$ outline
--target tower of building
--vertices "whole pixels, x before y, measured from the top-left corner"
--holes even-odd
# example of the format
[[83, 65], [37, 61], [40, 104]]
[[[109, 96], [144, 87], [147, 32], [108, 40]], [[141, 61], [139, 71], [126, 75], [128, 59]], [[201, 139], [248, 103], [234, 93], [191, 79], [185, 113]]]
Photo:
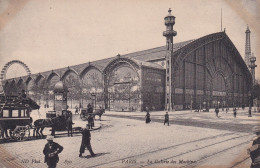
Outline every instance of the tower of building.
[[253, 84], [253, 85], [257, 84], [255, 82], [255, 68], [258, 66], [255, 64], [256, 60], [256, 56], [255, 58], [252, 52], [252, 56], [250, 58], [250, 65], [249, 66], [251, 74], [252, 74]]
[[176, 36], [177, 32], [173, 30], [173, 26], [175, 23], [175, 18], [171, 13], [171, 9], [169, 9], [168, 12], [169, 12], [167, 16], [164, 18], [166, 29], [167, 30], [163, 32], [163, 36], [167, 37], [166, 38], [166, 45], [167, 49], [166, 54], [166, 83], [165, 102], [165, 110], [171, 111], [173, 108], [173, 102], [172, 83], [172, 63], [173, 45], [173, 36]]
[[245, 62], [247, 66], [248, 68], [250, 64], [251, 51], [250, 36], [250, 32], [251, 32], [248, 26], [247, 25], [247, 29], [245, 33], [246, 33], [246, 37], [245, 50]]

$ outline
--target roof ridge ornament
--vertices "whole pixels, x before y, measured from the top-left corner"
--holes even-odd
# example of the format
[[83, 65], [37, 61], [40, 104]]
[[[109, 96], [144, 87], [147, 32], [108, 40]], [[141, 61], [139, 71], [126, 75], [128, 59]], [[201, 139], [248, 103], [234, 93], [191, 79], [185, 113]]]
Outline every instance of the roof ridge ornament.
[[168, 11], [170, 15], [171, 14], [171, 10], [172, 11], [170, 7]]

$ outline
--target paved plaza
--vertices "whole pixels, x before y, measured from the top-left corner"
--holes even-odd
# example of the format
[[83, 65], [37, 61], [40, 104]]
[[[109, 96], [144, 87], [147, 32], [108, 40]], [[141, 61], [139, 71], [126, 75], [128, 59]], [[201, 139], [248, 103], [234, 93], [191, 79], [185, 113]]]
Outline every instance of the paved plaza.
[[[250, 167], [251, 161], [247, 153], [247, 149], [251, 146], [254, 135], [251, 129], [258, 123], [260, 114], [256, 113], [252, 113], [252, 117], [248, 117], [247, 109], [238, 111], [237, 118], [234, 118], [231, 109], [228, 113], [220, 111], [219, 117], [216, 117], [213, 109], [209, 112], [179, 111], [169, 112], [170, 118], [170, 126], [163, 125], [165, 111], [157, 112], [151, 112], [151, 124], [145, 124], [145, 112], [119, 112], [107, 111], [102, 117], [102, 121], [96, 120], [96, 124], [102, 128], [90, 132], [92, 136], [91, 141], [93, 150], [97, 155], [91, 158], [88, 150], [83, 154], [83, 158], [78, 158], [81, 139], [81, 135], [77, 134], [72, 137], [67, 137], [66, 134], [59, 136], [53, 140], [64, 147], [63, 152], [59, 155], [60, 159], [57, 167], [157, 167], [213, 167], [234, 168], [238, 167], [245, 168]], [[38, 168], [47, 167], [44, 161], [44, 156], [42, 151], [46, 142], [45, 138], [31, 141], [5, 143], [0, 145], [1, 167], [27, 167]], [[81, 121], [78, 115], [73, 115], [73, 121], [75, 125], [83, 127], [87, 121]], [[35, 120], [38, 117], [44, 117], [45, 108], [38, 113], [36, 110], [32, 114]], [[46, 134], [50, 133], [48, 127], [44, 132]]]

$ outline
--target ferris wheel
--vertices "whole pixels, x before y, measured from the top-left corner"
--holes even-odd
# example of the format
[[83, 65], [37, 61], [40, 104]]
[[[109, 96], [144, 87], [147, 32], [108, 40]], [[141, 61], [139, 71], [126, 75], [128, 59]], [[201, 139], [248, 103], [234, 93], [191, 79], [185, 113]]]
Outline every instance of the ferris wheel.
[[28, 75], [32, 74], [31, 73], [31, 72], [28, 66], [23, 62], [19, 60], [13, 60], [11, 61], [10, 61], [7, 63], [5, 65], [2, 69], [0, 76], [0, 81], [2, 84], [2, 81], [6, 79], [6, 75], [8, 68], [14, 64], [18, 64], [22, 66], [25, 70]]

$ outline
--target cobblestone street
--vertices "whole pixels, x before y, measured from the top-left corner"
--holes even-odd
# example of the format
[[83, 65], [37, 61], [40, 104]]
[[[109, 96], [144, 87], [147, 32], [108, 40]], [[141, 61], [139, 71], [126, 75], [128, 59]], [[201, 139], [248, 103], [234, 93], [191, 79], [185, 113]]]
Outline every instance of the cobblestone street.
[[[100, 121], [96, 120], [96, 123], [101, 125], [101, 129], [96, 130], [91, 132], [92, 136], [91, 142], [93, 150], [97, 155], [92, 158], [87, 150], [83, 155], [84, 159], [78, 157], [81, 140], [81, 135], [77, 134], [72, 137], [66, 137], [66, 134], [53, 139], [65, 148], [59, 156], [60, 160], [57, 167], [204, 167], [237, 167], [246, 168], [250, 166], [251, 160], [247, 152], [247, 148], [249, 148], [253, 137], [252, 128], [258, 121], [259, 114], [253, 113], [253, 117], [248, 118], [246, 110], [243, 112], [239, 110], [237, 118], [233, 118], [232, 113], [220, 113], [220, 118], [217, 118], [213, 112], [207, 113], [196, 113], [188, 111], [170, 112], [170, 126], [163, 125], [163, 116], [165, 112], [151, 112], [151, 117], [152, 121], [149, 125], [144, 123], [144, 113], [138, 112], [115, 112], [107, 111]], [[6, 143], [0, 145], [1, 151], [1, 163], [8, 167], [29, 167], [38, 168], [47, 167], [44, 161], [44, 156], [42, 151], [46, 141], [45, 139], [30, 141]], [[235, 127], [238, 125], [245, 125], [249, 132], [234, 129], [227, 129], [228, 125]], [[85, 122], [81, 121], [78, 116], [72, 116], [76, 126], [84, 126]], [[197, 123], [202, 123], [209, 126], [204, 126]], [[44, 132], [48, 134], [48, 129]], [[223, 125], [218, 128], [217, 125]]]

